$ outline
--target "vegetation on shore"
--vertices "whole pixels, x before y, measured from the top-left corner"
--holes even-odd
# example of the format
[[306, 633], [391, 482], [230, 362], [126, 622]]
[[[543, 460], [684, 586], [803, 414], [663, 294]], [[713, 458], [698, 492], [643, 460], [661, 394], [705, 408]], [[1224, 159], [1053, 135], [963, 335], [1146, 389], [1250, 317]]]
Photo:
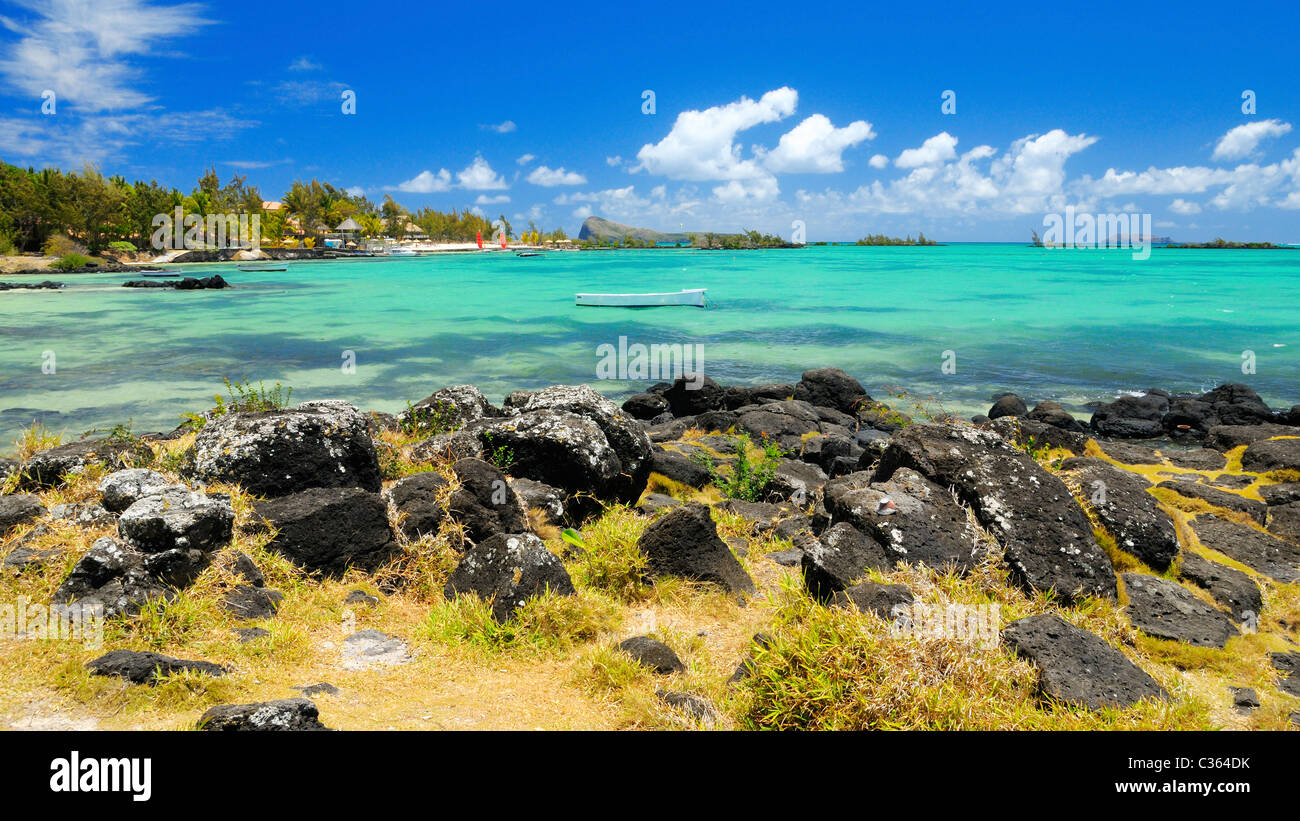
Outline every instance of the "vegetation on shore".
[[933, 246], [938, 244], [933, 240], [927, 239], [921, 231], [915, 241], [909, 233], [904, 239], [888, 236], [884, 234], [871, 234], [857, 240], [855, 245], [860, 246]]
[[[433, 241], [472, 242], [481, 234], [485, 241], [495, 234], [494, 221], [469, 210], [423, 208], [413, 213], [387, 195], [381, 204], [319, 180], [295, 181], [280, 200], [281, 208], [264, 209], [262, 192], [244, 176], [234, 175], [223, 186], [214, 168], [203, 173], [190, 193], [160, 185], [156, 180], [128, 182], [123, 176], [105, 176], [91, 165], [78, 172], [64, 172], [56, 168], [26, 169], [0, 162], [0, 255], [41, 252], [49, 256], [108, 252], [129, 253], [150, 250], [155, 216], [162, 214], [174, 219], [178, 207], [184, 217], [235, 214], [260, 217], [258, 242], [269, 246], [288, 239], [309, 246], [351, 217], [361, 226], [358, 235], [404, 238], [413, 224]], [[520, 237], [534, 242], [566, 238], [562, 229], [545, 232], [532, 221]], [[498, 218], [509, 238], [517, 235], [503, 214]], [[68, 261], [64, 270], [79, 267]]]

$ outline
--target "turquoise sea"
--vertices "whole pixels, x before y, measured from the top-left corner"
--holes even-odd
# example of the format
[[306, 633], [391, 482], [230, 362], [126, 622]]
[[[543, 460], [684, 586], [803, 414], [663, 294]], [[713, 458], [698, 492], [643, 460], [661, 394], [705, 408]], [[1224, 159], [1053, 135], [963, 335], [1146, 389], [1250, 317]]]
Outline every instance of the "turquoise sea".
[[[1300, 402], [1300, 251], [1154, 250], [1149, 260], [1134, 260], [1127, 250], [1043, 249], [1011, 244], [960, 244], [923, 248], [820, 247], [731, 253], [672, 250], [554, 253], [532, 259], [494, 253], [290, 263], [285, 273], [244, 273], [231, 264], [184, 267], [192, 277], [220, 271], [235, 287], [230, 290], [181, 292], [121, 288], [125, 275], [67, 275], [64, 291], [0, 291], [0, 440], [6, 444], [35, 419], [69, 435], [131, 421], [134, 431], [171, 430], [182, 412], [210, 407], [224, 376], [292, 385], [294, 400], [341, 397], [368, 409], [395, 411], [445, 385], [473, 382], [497, 403], [512, 389], [585, 382], [617, 398], [649, 385], [596, 379], [601, 344], [699, 344], [705, 373], [722, 383], [794, 382], [806, 368], [837, 365], [857, 377], [877, 399], [898, 388], [964, 414], [985, 411], [994, 392], [1013, 390], [1031, 402], [1051, 398], [1073, 408], [1146, 387], [1199, 391], [1225, 381], [1245, 381], [1276, 407]], [[706, 286], [714, 308], [578, 309], [576, 291], [665, 291]], [[1242, 374], [1243, 351], [1254, 351], [1255, 374]], [[955, 353], [956, 373], [943, 374], [944, 351]], [[42, 373], [48, 351], [54, 354], [55, 373]], [[355, 355], [355, 372], [344, 372], [346, 350]]]

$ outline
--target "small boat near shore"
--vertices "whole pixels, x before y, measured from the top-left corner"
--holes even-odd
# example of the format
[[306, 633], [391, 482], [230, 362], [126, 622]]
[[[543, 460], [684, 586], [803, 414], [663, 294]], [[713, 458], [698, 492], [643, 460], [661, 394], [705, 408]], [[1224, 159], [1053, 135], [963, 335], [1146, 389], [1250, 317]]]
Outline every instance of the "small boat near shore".
[[625, 293], [617, 294], [579, 293], [575, 295], [575, 304], [579, 306], [600, 307], [636, 307], [685, 306], [704, 307], [706, 299], [706, 289], [683, 289], [678, 292], [652, 293]]
[[530, 258], [533, 257], [544, 257], [545, 253], [538, 251], [520, 251], [515, 254], [518, 257]]
[[242, 272], [283, 272], [287, 271], [287, 265], [269, 265], [267, 266], [237, 266], [237, 269]]

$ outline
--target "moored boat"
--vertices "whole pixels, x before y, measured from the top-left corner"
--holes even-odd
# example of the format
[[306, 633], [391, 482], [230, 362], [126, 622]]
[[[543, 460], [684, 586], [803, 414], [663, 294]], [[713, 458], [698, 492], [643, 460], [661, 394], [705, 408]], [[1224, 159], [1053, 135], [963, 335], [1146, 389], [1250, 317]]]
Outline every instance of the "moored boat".
[[237, 270], [244, 272], [282, 272], [287, 271], [287, 265], [269, 265], [267, 266], [237, 266]]
[[642, 307], [675, 306], [679, 305], [701, 307], [705, 305], [706, 289], [683, 289], [678, 292], [652, 293], [628, 293], [614, 294], [580, 293], [575, 295], [575, 305], [580, 306], [603, 307]]

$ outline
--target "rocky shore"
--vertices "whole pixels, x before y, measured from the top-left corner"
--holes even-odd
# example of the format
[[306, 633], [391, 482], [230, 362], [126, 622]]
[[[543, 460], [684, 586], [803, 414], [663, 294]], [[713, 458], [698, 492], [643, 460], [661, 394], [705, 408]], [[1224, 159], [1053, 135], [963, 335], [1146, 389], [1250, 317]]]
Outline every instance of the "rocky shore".
[[[512, 392], [498, 408], [471, 385], [442, 388], [398, 415], [366, 413], [342, 401], [312, 401], [290, 408], [226, 409], [168, 434], [83, 439], [0, 464], [8, 478], [0, 504], [0, 551], [6, 571], [47, 580], [47, 603], [95, 602], [125, 624], [218, 578], [213, 607], [273, 626], [285, 594], [267, 588], [262, 567], [236, 544], [248, 538], [301, 573], [304, 585], [370, 578], [379, 596], [399, 596], [415, 582], [394, 570], [446, 548], [443, 569], [424, 578], [443, 607], [476, 600], [503, 626], [524, 619], [538, 604], [609, 592], [590, 575], [597, 533], [621, 516], [635, 528], [619, 549], [639, 568], [632, 582], [650, 589], [677, 579], [745, 605], [778, 597], [767, 573], [793, 573], [804, 619], [865, 619], [888, 635], [908, 608], [947, 588], [995, 590], [1004, 602], [995, 657], [1006, 665], [1027, 664], [1036, 682], [1031, 710], [1129, 708], [1176, 711], [1198, 703], [1167, 656], [1195, 652], [1230, 653], [1245, 669], [1274, 671], [1227, 683], [1252, 692], [1270, 680], [1273, 709], [1300, 711], [1296, 618], [1300, 610], [1300, 406], [1272, 410], [1244, 385], [1225, 385], [1197, 397], [1155, 391], [1098, 405], [1087, 423], [1046, 400], [1030, 410], [1018, 396], [1005, 395], [974, 420], [910, 417], [872, 399], [852, 376], [830, 368], [806, 371], [797, 384], [722, 386], [707, 378], [660, 384], [617, 405], [585, 385]], [[314, 701], [299, 697], [214, 707], [189, 719], [209, 729], [325, 729]], [[172, 675], [223, 677], [232, 666], [121, 648], [85, 662], [88, 673], [150, 686]], [[788, 627], [753, 637], [725, 687], [754, 699], [770, 697], [754, 670], [797, 677]], [[663, 689], [657, 707], [707, 727], [724, 720], [723, 696]], [[646, 634], [610, 649], [660, 675], [685, 676], [673, 648]], [[408, 639], [364, 629], [346, 639], [363, 653], [407, 663], [414, 652]], [[74, 525], [89, 543], [41, 541], [57, 524]], [[1098, 608], [1114, 616], [1106, 630], [1081, 628]], [[51, 504], [79, 486], [76, 503]]]

